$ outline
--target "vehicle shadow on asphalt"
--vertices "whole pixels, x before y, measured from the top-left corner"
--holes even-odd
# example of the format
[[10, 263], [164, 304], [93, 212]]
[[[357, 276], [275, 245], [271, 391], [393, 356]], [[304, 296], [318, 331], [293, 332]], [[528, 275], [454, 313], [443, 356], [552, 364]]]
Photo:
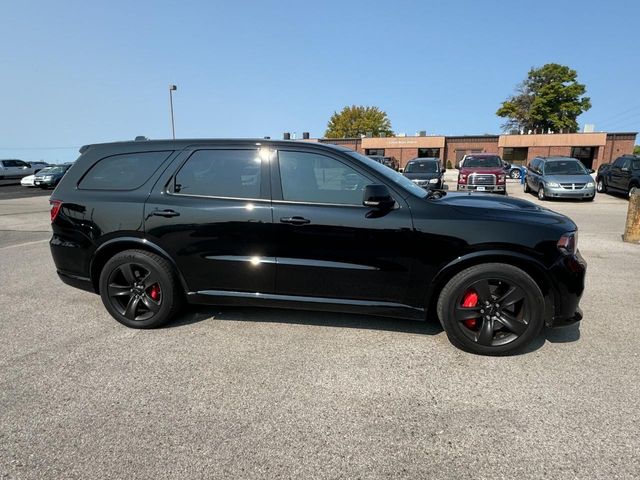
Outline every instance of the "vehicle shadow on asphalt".
[[[425, 335], [437, 335], [443, 332], [443, 328], [437, 320], [420, 321], [367, 315], [300, 310], [271, 308], [241, 307], [212, 307], [191, 305], [184, 312], [165, 328], [172, 328], [181, 327], [207, 320], [237, 321], [263, 323], [275, 323], [375, 330]], [[560, 328], [544, 328], [536, 338], [525, 348], [513, 355], [525, 354], [535, 351], [542, 347], [547, 341], [554, 344], [569, 343], [580, 340], [580, 333], [579, 324]]]
[[419, 334], [435, 335], [444, 331], [438, 322], [430, 321], [406, 320], [402, 319], [358, 314], [325, 312], [289, 309], [245, 307], [212, 307], [191, 305], [165, 328], [175, 328], [207, 320], [240, 321], [263, 323], [276, 323], [363, 329]]

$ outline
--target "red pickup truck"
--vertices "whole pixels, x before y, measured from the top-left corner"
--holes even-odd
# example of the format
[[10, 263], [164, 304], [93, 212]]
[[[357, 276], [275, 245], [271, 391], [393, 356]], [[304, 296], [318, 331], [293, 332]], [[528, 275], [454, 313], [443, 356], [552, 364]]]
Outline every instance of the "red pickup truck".
[[467, 191], [490, 192], [506, 195], [506, 179], [505, 164], [499, 156], [495, 154], [473, 154], [465, 156], [457, 167], [459, 171], [457, 186], [457, 190], [462, 191]]

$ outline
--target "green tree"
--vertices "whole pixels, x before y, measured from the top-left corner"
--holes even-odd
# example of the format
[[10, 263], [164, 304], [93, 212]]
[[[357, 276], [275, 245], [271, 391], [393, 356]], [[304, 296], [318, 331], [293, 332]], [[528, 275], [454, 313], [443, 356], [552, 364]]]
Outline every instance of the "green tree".
[[346, 106], [339, 112], [334, 112], [329, 121], [325, 133], [325, 138], [352, 138], [370, 134], [376, 138], [382, 135], [389, 136], [393, 134], [391, 123], [385, 112], [374, 106], [353, 106]]
[[517, 86], [515, 95], [508, 98], [497, 111], [496, 115], [509, 119], [501, 126], [505, 131], [520, 130], [542, 133], [549, 129], [555, 132], [576, 132], [578, 128], [577, 117], [591, 108], [590, 98], [585, 96], [586, 86], [577, 81], [577, 72], [567, 66], [551, 63], [538, 68], [533, 68], [529, 71], [527, 79]]
[[635, 145], [634, 148], [633, 153], [636, 155], [640, 155], [640, 145]]

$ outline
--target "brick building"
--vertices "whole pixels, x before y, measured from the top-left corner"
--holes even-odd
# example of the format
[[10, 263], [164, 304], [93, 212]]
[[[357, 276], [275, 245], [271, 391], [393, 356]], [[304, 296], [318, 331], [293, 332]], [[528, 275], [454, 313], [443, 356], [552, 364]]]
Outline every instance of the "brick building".
[[547, 156], [558, 155], [578, 158], [589, 168], [597, 169], [600, 164], [609, 162], [621, 155], [633, 153], [637, 132], [620, 132], [618, 133], [587, 133], [512, 135], [448, 136], [417, 136], [338, 139], [317, 139], [316, 141], [341, 145], [350, 148], [366, 155], [381, 155], [395, 158], [402, 168], [410, 160], [417, 157], [438, 157], [454, 166], [465, 154], [476, 153], [497, 153], [505, 160], [515, 164], [527, 163], [537, 156]]

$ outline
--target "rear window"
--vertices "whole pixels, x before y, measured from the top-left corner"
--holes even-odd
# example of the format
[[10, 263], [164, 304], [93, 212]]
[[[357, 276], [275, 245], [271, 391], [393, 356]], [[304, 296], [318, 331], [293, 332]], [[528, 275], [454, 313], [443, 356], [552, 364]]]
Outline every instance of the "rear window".
[[135, 190], [144, 184], [156, 171], [159, 167], [173, 152], [169, 151], [130, 153], [110, 156], [102, 159], [92, 166], [80, 181], [78, 188], [82, 189], [105, 190]]

